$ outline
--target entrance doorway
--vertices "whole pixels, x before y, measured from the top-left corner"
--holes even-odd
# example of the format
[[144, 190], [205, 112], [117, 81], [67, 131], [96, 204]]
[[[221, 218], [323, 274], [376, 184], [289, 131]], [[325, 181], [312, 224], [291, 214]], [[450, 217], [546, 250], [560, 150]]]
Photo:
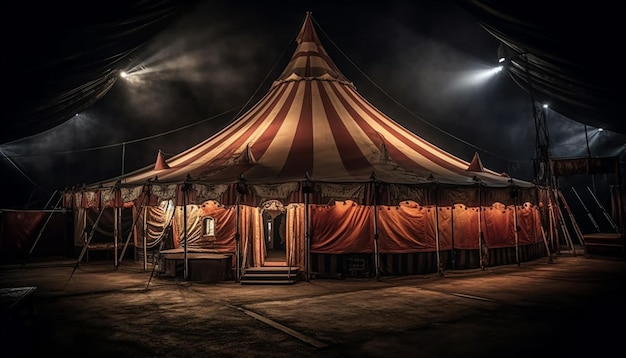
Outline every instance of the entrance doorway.
[[263, 228], [264, 236], [264, 244], [265, 266], [275, 266], [286, 265], [286, 216], [284, 208], [281, 202], [276, 200], [271, 200], [264, 203], [262, 211]]
[[285, 214], [281, 212], [274, 214], [270, 212], [264, 212], [263, 216], [264, 224], [264, 232], [266, 252], [265, 262], [286, 262], [286, 247], [285, 236], [286, 232], [285, 227]]

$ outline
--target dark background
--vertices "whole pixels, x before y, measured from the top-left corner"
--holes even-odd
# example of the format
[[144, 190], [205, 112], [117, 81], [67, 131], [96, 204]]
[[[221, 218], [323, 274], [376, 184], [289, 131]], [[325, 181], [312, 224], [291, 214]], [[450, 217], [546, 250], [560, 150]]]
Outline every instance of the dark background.
[[[527, 181], [534, 178], [532, 161], [536, 156], [536, 131], [531, 98], [551, 105], [546, 112], [551, 153], [554, 157], [617, 156], [623, 161], [626, 132], [617, 108], [620, 102], [619, 74], [614, 74], [605, 57], [616, 50], [618, 15], [615, 4], [599, 2], [548, 8], [539, 2], [443, 1], [386, 1], [371, 5], [355, 2], [258, 2], [171, 1], [86, 2], [83, 6], [62, 2], [3, 2], [6, 75], [0, 150], [2, 177], [1, 208], [42, 208], [57, 190], [110, 178], [153, 164], [159, 149], [168, 157], [193, 146], [222, 128], [262, 97], [289, 60], [306, 11], [311, 11], [322, 42], [341, 71], [352, 81], [363, 96], [396, 121], [441, 148], [469, 162], [476, 151], [486, 167]], [[496, 66], [502, 43], [515, 54], [531, 54], [528, 72], [504, 71], [481, 82], [472, 81], [472, 76]], [[614, 179], [607, 175], [572, 179], [600, 190], [607, 206], [606, 190]], [[126, 81], [118, 78], [119, 70], [135, 71]], [[528, 84], [540, 84], [529, 93]]]

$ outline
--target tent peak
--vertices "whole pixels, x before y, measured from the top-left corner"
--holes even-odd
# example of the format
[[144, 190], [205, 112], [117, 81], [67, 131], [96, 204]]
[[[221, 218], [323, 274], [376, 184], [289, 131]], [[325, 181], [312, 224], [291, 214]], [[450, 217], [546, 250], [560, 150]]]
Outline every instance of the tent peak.
[[153, 170], [157, 170], [170, 169], [170, 167], [164, 158], [161, 150], [159, 150], [157, 156], [154, 168]]
[[483, 172], [485, 171], [481, 160], [479, 156], [478, 152], [475, 152], [471, 162], [466, 170], [468, 171], [479, 172]]
[[338, 68], [332, 60], [321, 43], [313, 24], [312, 15], [312, 11], [307, 11], [303, 24], [296, 38], [297, 47], [289, 63], [273, 85], [275, 86], [282, 82], [306, 79], [339, 81], [351, 84]]

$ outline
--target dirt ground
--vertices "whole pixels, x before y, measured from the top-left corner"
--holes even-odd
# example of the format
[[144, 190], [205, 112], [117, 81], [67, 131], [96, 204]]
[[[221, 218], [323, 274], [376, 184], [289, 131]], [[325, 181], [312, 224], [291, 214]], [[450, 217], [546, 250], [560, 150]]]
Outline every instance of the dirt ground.
[[444, 276], [435, 275], [372, 278], [318, 279], [287, 285], [244, 285], [234, 282], [205, 283], [155, 276], [138, 264], [127, 262], [116, 268], [109, 260], [77, 264], [69, 259], [0, 266], [0, 288], [36, 287], [34, 293], [12, 308], [3, 319], [2, 348], [4, 357], [39, 357], [51, 355], [70, 357], [466, 357], [520, 357], [539, 354], [552, 354], [556, 356], [600, 356], [622, 350], [626, 305], [626, 260], [561, 254], [549, 264], [547, 258], [510, 266], [491, 267], [481, 270], [446, 272]]

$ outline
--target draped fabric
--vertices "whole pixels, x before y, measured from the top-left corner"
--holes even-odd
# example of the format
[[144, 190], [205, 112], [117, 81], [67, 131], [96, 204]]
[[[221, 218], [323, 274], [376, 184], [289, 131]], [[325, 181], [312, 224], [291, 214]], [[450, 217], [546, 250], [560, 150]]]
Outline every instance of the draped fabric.
[[453, 208], [448, 206], [446, 207], [437, 207], [438, 218], [437, 216], [439, 232], [439, 249], [442, 251], [446, 250], [450, 250], [454, 247], [453, 242], [454, 238], [452, 232], [453, 226]]
[[311, 244], [310, 249], [312, 253], [370, 253], [374, 251], [373, 238], [372, 207], [360, 206], [351, 201], [336, 202], [335, 205], [326, 206], [318, 205], [311, 205], [310, 210]]
[[416, 203], [406, 201], [397, 206], [378, 207], [378, 243], [380, 253], [399, 253], [429, 251], [435, 251], [437, 247], [436, 238], [435, 215], [435, 207], [423, 207]]
[[519, 231], [518, 235], [519, 239], [519, 245], [524, 245], [538, 243], [542, 241], [544, 236], [541, 224], [540, 214], [539, 210], [528, 203], [525, 204], [517, 208], [518, 218], [518, 223]]
[[251, 256], [252, 262], [244, 261], [244, 266], [262, 267], [265, 262], [265, 254], [266, 250], [265, 246], [262, 214], [260, 208], [241, 205], [242, 219], [242, 226], [246, 227], [246, 247], [251, 247], [252, 249], [250, 253], [245, 256], [247, 258]]
[[454, 239], [453, 243], [455, 249], [463, 249], [470, 250], [479, 248], [478, 210], [461, 204], [457, 204], [452, 211], [453, 221], [453, 231]]
[[[118, 244], [123, 242], [131, 232], [133, 220], [133, 212], [132, 208], [126, 208], [121, 211], [120, 222], [116, 223], [116, 208], [110, 207], [101, 209], [91, 208], [82, 208], [74, 211], [74, 246], [84, 246], [88, 239], [91, 246], [111, 246], [115, 244], [115, 226], [119, 224], [119, 230]], [[92, 235], [90, 240], [88, 233]]]
[[71, 215], [64, 211], [26, 210], [7, 210], [5, 209], [0, 212], [0, 226], [1, 230], [0, 237], [0, 258], [5, 259], [20, 257], [24, 257], [28, 255], [38, 256], [55, 255], [61, 255], [66, 254], [68, 243], [71, 244], [71, 233], [66, 228], [67, 215]]
[[305, 204], [291, 204], [287, 207], [286, 216], [286, 240], [287, 260], [287, 264], [293, 267], [297, 267], [304, 271], [305, 267], [305, 257], [306, 253], [305, 232]]
[[175, 210], [175, 208], [170, 201], [164, 201], [158, 206], [145, 206], [143, 209], [134, 211], [134, 215], [139, 215], [135, 219], [135, 232], [134, 243], [137, 248], [143, 248], [145, 243], [146, 248], [153, 248], [158, 246], [164, 238], [168, 229], [169, 229]]
[[512, 206], [510, 207], [506, 207], [500, 203], [496, 203], [488, 208], [483, 208], [482, 213], [482, 223], [486, 247], [491, 249], [495, 248], [512, 247], [516, 246], [515, 235], [514, 217], [515, 211]]
[[73, 230], [74, 234], [74, 239], [73, 241], [75, 246], [80, 246], [84, 244], [86, 239], [85, 236], [87, 217], [86, 209], [80, 207], [74, 210], [75, 218], [73, 222], [74, 226]]
[[[541, 214], [537, 207], [529, 203], [516, 206], [498, 203], [478, 209], [460, 204], [448, 206], [421, 205], [413, 201], [405, 200], [396, 205], [363, 206], [351, 201], [338, 201], [331, 205], [311, 204], [309, 209], [310, 241], [310, 253], [331, 255], [352, 254], [374, 254], [374, 237], [377, 232], [379, 254], [383, 255], [394, 254], [402, 255], [452, 250], [478, 250], [480, 246], [478, 223], [482, 226], [484, 250], [512, 249], [529, 245], [543, 247], [545, 235], [541, 226]], [[207, 201], [201, 205], [187, 205], [187, 234], [189, 238], [189, 248], [210, 249], [220, 252], [232, 254], [235, 266], [236, 241], [235, 237], [238, 229], [240, 234], [240, 258], [243, 267], [264, 265], [266, 252], [261, 208], [253, 206], [240, 205], [238, 214], [236, 206], [225, 206], [215, 201]], [[134, 244], [140, 250], [145, 244], [148, 249], [154, 249], [166, 238], [170, 226], [172, 234], [170, 247], [177, 248], [185, 241], [183, 225], [183, 207], [176, 207], [172, 201], [164, 201], [158, 206], [151, 206], [134, 210]], [[286, 205], [285, 218], [285, 229], [287, 264], [306, 270], [306, 238], [305, 205], [300, 203]], [[94, 225], [100, 211], [93, 208], [82, 209], [78, 208], [76, 214], [74, 233], [75, 246], [83, 246], [89, 231]], [[114, 208], [105, 208], [95, 230], [91, 246], [113, 245]], [[215, 237], [209, 238], [203, 234], [203, 218], [211, 217], [215, 224]], [[240, 222], [237, 230], [237, 214]]]
[[[187, 205], [187, 226], [188, 248], [219, 248], [219, 252], [225, 252], [234, 253], [236, 245], [235, 237], [236, 223], [236, 207], [226, 207], [212, 203], [206, 203], [202, 205]], [[178, 247], [184, 245], [185, 240], [183, 208], [177, 206], [174, 224], [175, 232], [175, 241]], [[209, 237], [203, 234], [203, 219], [208, 217], [213, 218], [215, 225], [215, 233], [214, 237]]]

